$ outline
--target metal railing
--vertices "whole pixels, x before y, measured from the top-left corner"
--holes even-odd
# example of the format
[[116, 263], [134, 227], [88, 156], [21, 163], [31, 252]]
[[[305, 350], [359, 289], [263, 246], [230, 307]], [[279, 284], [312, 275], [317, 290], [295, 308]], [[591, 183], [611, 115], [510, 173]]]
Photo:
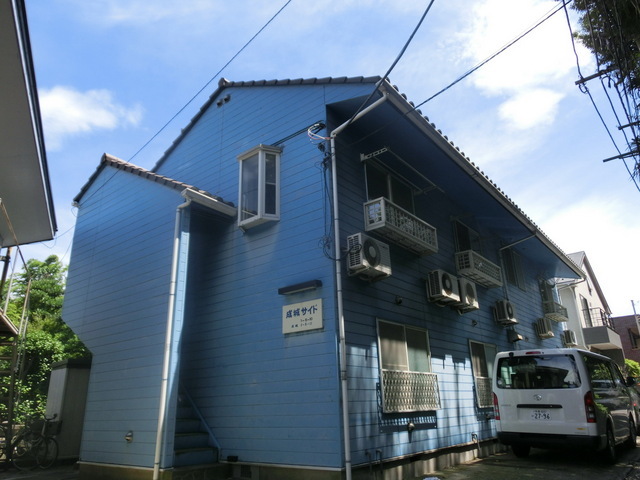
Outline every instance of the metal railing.
[[588, 309], [583, 309], [582, 311], [586, 328], [591, 327], [602, 326], [606, 326], [615, 332], [615, 328], [610, 316], [607, 312], [600, 308], [592, 308]]
[[476, 392], [476, 396], [477, 404], [479, 408], [486, 408], [493, 407], [493, 402], [492, 379], [489, 377], [484, 377], [476, 376], [475, 379]]
[[406, 412], [427, 411], [440, 409], [440, 400], [437, 375], [432, 373], [390, 370], [382, 370], [382, 391], [383, 409], [384, 413]]
[[381, 197], [364, 203], [365, 231], [375, 231], [392, 242], [420, 255], [434, 254], [438, 251], [437, 235], [436, 229], [424, 221], [385, 198]]
[[473, 250], [467, 250], [456, 253], [456, 262], [457, 272], [479, 284], [488, 288], [492, 288], [502, 286], [502, 271], [500, 267]]
[[543, 309], [544, 317], [557, 322], [564, 322], [568, 321], [568, 313], [566, 308], [562, 305], [552, 300], [548, 301], [543, 301]]

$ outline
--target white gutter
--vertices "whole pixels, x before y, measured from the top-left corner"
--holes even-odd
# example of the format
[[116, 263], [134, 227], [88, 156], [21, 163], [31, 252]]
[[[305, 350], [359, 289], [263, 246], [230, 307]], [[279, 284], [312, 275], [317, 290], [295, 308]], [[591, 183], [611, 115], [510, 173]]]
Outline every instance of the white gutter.
[[185, 203], [179, 205], [176, 210], [173, 251], [172, 256], [169, 299], [166, 327], [163, 362], [159, 410], [153, 473], [153, 480], [159, 480], [160, 465], [164, 443], [163, 442], [167, 404], [169, 380], [169, 371], [171, 356], [171, 348], [175, 315], [174, 311], [177, 286], [178, 263], [180, 246], [180, 241], [181, 221], [182, 211], [191, 204], [191, 199], [187, 198]]
[[337, 162], [335, 144], [335, 138], [348, 126], [384, 102], [388, 99], [388, 93], [384, 93], [382, 97], [353, 117], [332, 131], [330, 135], [331, 149], [334, 228], [336, 289], [338, 313], [339, 328], [340, 369], [341, 387], [343, 434], [346, 480], [352, 480], [352, 469], [349, 422], [349, 403], [347, 372], [346, 338], [343, 303], [342, 280], [341, 248], [339, 240], [339, 218], [337, 176]]

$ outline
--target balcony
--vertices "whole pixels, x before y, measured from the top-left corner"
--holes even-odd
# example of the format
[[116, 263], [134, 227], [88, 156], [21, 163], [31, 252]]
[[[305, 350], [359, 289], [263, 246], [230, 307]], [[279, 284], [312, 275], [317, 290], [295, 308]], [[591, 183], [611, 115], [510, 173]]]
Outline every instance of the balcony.
[[566, 308], [560, 304], [552, 300], [548, 301], [543, 301], [543, 308], [544, 318], [557, 322], [568, 322], [568, 313]]
[[438, 252], [436, 229], [430, 225], [409, 212], [394, 204], [384, 197], [364, 203], [365, 231], [374, 231], [390, 241], [418, 255], [428, 255]]
[[473, 250], [468, 250], [456, 253], [456, 265], [458, 274], [462, 275], [487, 288], [493, 288], [502, 286], [502, 275], [501, 268]]
[[587, 327], [605, 326], [615, 331], [615, 328], [609, 314], [605, 311], [600, 308], [592, 308], [588, 309], [584, 309], [582, 310], [584, 321], [584, 326]]
[[489, 408], [493, 407], [492, 379], [488, 377], [483, 377], [475, 376], [476, 394], [476, 400], [478, 408]]
[[441, 409], [437, 375], [432, 373], [404, 371], [390, 370], [382, 370], [382, 389], [383, 409], [385, 413], [409, 412], [426, 411]]
[[591, 308], [582, 310], [584, 321], [583, 335], [587, 346], [594, 348], [613, 358], [614, 352], [621, 355], [622, 349], [622, 343], [619, 335], [616, 331], [609, 315], [603, 310], [599, 308]]

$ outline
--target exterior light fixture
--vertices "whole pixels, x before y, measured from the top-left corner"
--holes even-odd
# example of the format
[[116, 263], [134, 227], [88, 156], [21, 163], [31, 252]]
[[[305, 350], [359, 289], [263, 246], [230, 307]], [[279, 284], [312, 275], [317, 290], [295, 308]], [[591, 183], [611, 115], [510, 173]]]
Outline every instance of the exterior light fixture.
[[278, 294], [283, 295], [287, 295], [300, 292], [317, 289], [322, 286], [322, 280], [312, 280], [310, 281], [304, 282], [284, 287], [278, 289]]

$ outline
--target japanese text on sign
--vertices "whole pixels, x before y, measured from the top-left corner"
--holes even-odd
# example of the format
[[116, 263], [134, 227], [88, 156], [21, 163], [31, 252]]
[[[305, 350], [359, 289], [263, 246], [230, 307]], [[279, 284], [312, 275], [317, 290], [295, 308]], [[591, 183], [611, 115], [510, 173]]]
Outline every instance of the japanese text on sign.
[[318, 299], [309, 301], [283, 306], [282, 314], [283, 328], [283, 333], [286, 334], [323, 328], [322, 299]]

